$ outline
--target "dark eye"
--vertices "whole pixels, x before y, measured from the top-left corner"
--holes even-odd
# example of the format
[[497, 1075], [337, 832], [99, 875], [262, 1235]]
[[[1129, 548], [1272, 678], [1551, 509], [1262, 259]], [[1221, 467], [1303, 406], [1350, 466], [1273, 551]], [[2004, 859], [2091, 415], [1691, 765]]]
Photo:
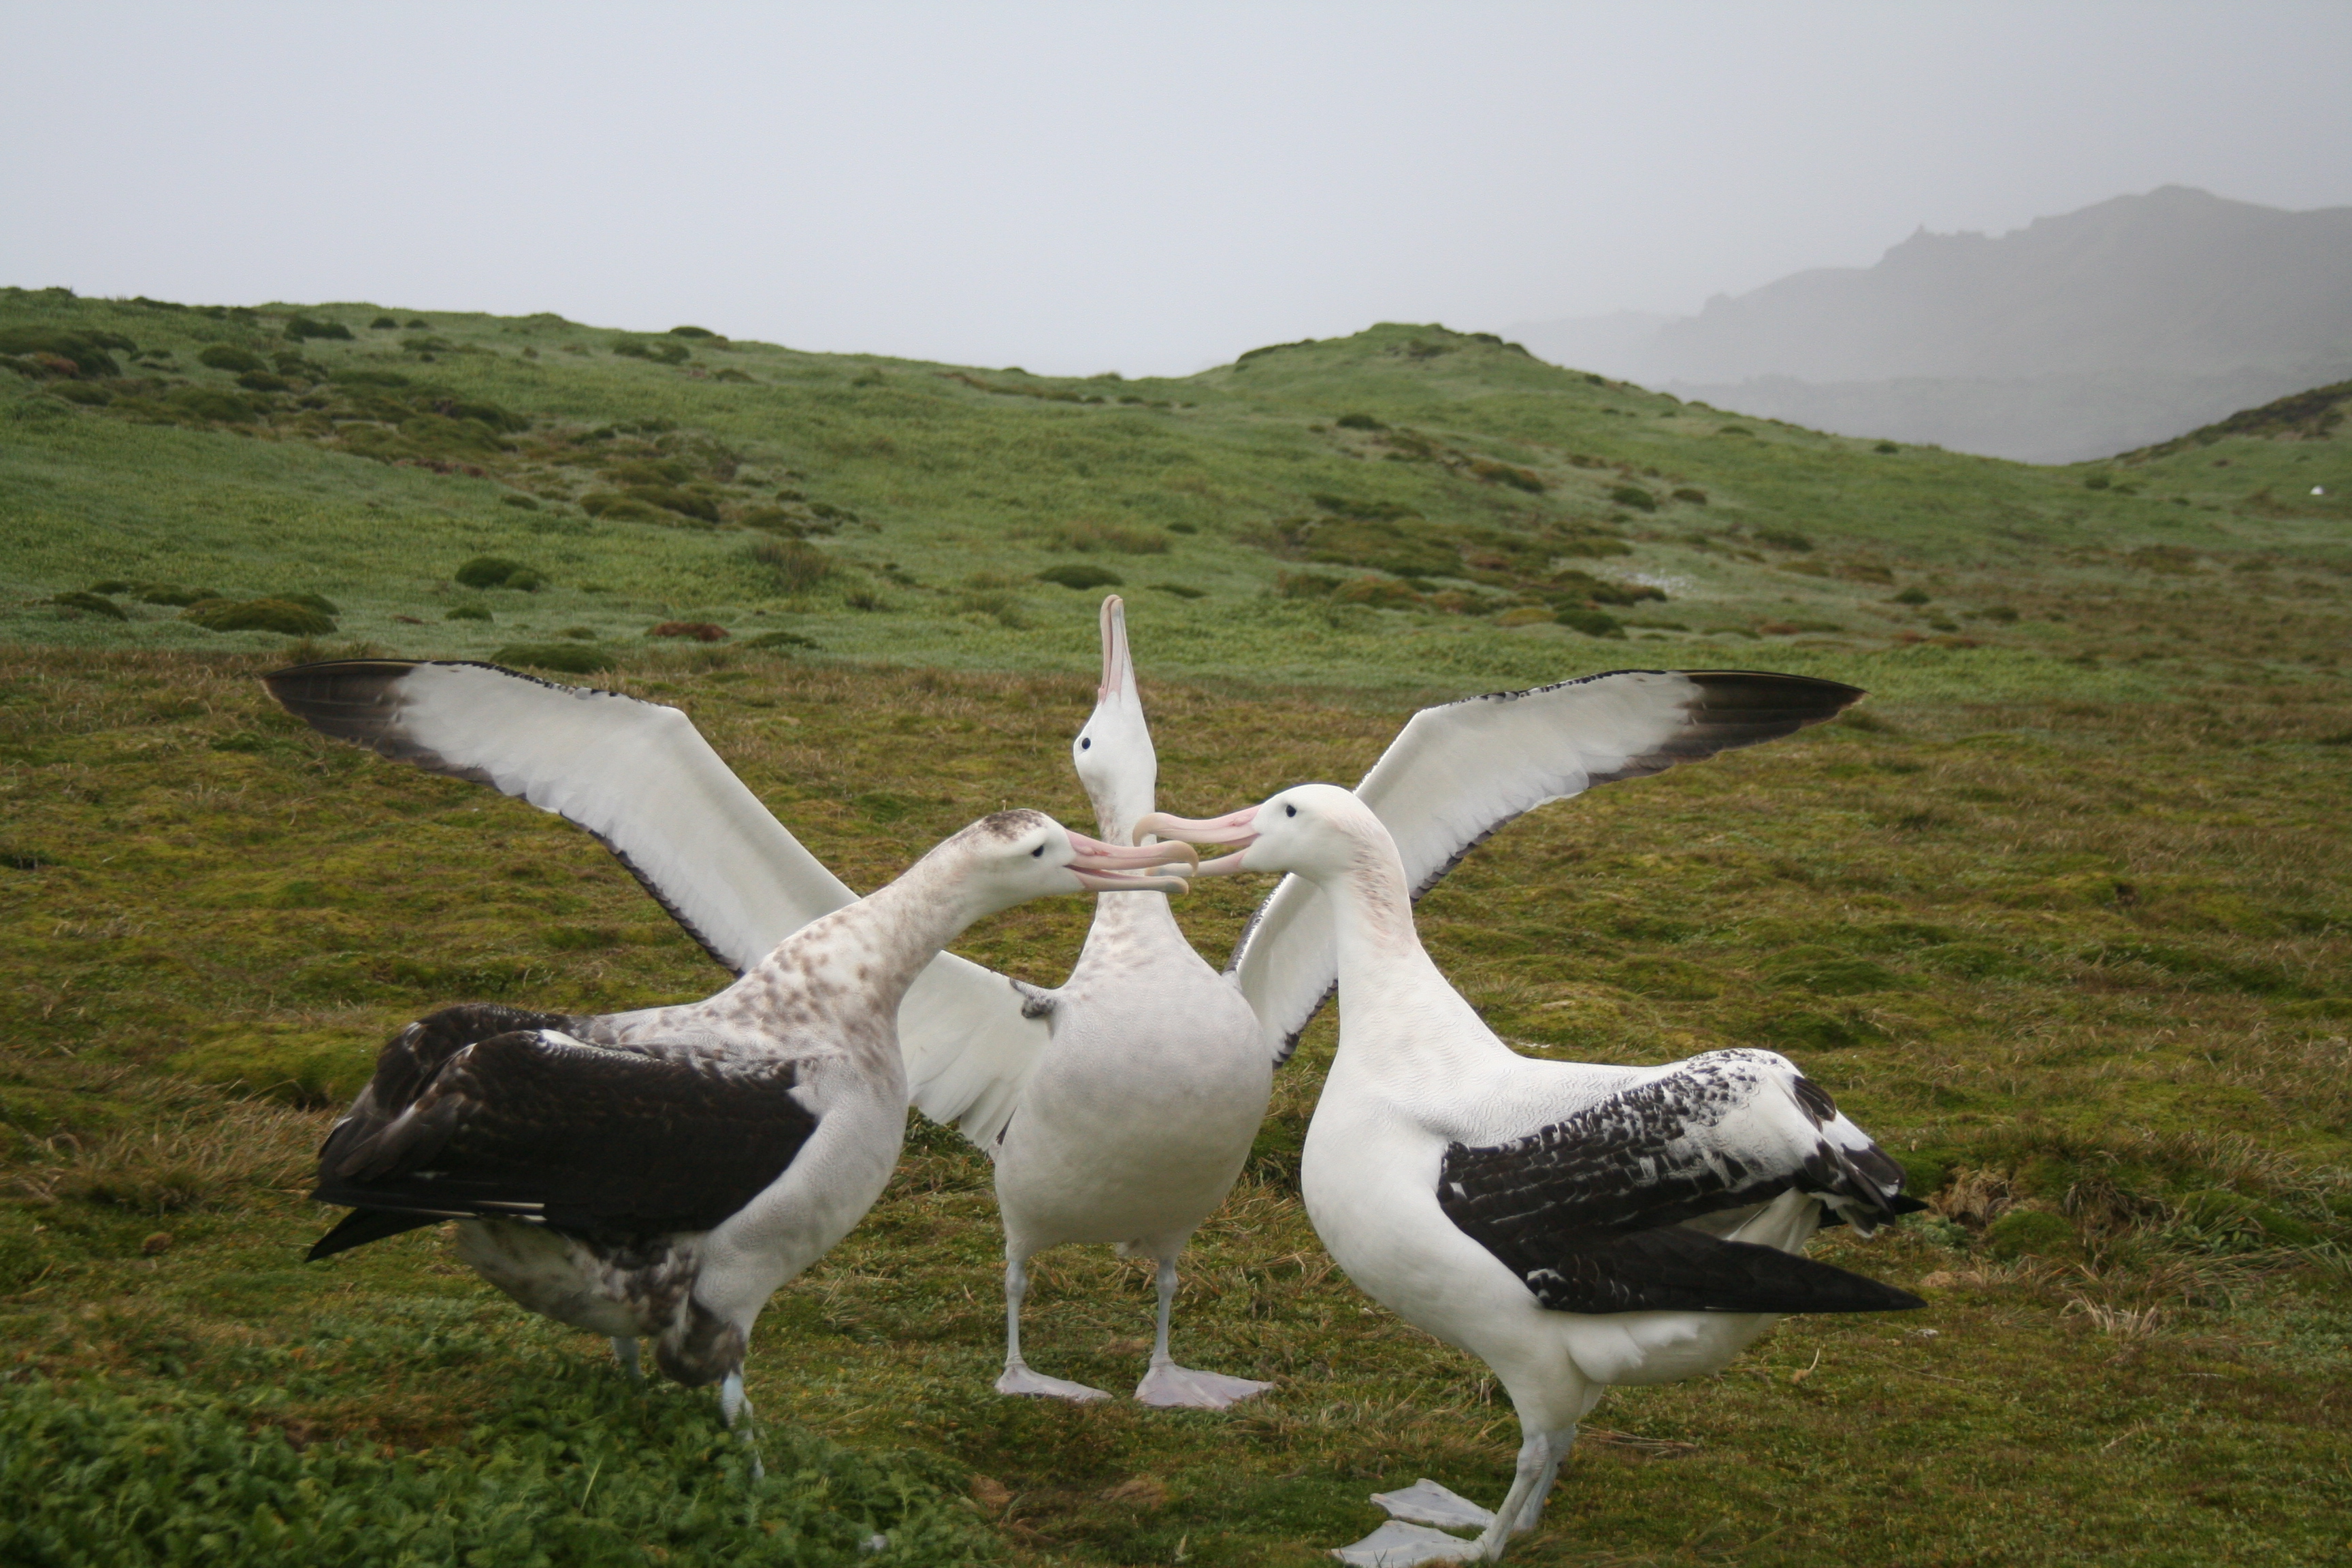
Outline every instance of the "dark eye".
[[1080, 743], [1081, 750], [1090, 749], [1091, 743], [1090, 737], [1082, 737]]
[[1042, 858], [1042, 856], [1045, 846], [1041, 844], [1032, 851], [1033, 858]]
[[1295, 805], [1286, 804], [1286, 816], [1295, 817], [1297, 814]]

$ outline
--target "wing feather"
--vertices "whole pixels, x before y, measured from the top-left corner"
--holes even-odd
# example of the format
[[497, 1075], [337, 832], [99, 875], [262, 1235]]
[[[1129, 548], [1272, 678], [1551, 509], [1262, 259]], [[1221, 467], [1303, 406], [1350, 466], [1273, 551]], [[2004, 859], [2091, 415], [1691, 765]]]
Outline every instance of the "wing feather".
[[[597, 837], [713, 957], [740, 973], [800, 926], [855, 900], [855, 894], [803, 847], [727, 766], [682, 711], [620, 695], [556, 685], [488, 665], [363, 659], [299, 666], [265, 678], [270, 691], [292, 713], [324, 732], [435, 772], [487, 784], [562, 816]], [[941, 953], [910, 988], [898, 1018], [912, 1104], [984, 1147], [1002, 1131], [1049, 1037], [1045, 1022], [1026, 1016], [1009, 979], [951, 954]]]
[[1908, 1293], [1769, 1247], [1721, 1239], [1683, 1222], [1765, 1203], [1792, 1190], [1814, 1196], [1866, 1226], [1900, 1210], [1901, 1168], [1838, 1112], [1827, 1094], [1776, 1053], [1736, 1049], [1693, 1058], [1517, 1139], [1480, 1148], [1451, 1143], [1441, 1166], [1438, 1202], [1453, 1223], [1518, 1274], [1545, 1307], [1583, 1313], [1655, 1310], [1787, 1312], [1895, 1310], [1922, 1304]]
[[[1486, 838], [1528, 811], [1600, 784], [1661, 772], [1675, 763], [1777, 738], [1832, 717], [1864, 693], [1850, 686], [1808, 678], [1745, 671], [1617, 671], [1517, 692], [1496, 693], [1422, 710], [1408, 723], [1355, 789], [1394, 837], [1416, 900]], [[1337, 950], [1329, 906], [1310, 882], [1286, 876], [1254, 914], [1227, 966], [1259, 1016], [1268, 1048], [1278, 1063], [1288, 1058], [1304, 1029], [1337, 984]]]
[[795, 1097], [796, 1068], [791, 1061], [731, 1059], [705, 1053], [592, 1047], [551, 1029], [530, 1027], [494, 1035], [449, 1051], [403, 1104], [375, 1093], [408, 1065], [390, 1063], [321, 1148], [316, 1199], [366, 1211], [438, 1217], [461, 1215], [515, 1218], [589, 1234], [653, 1235], [709, 1229], [741, 1208], [785, 1171], [815, 1130], [817, 1118]]
[[713, 751], [681, 710], [609, 692], [557, 685], [486, 664], [354, 660], [298, 666], [264, 678], [269, 691], [289, 711], [324, 732], [431, 771], [486, 784], [571, 821], [599, 838], [712, 956], [740, 974], [794, 930], [854, 900], [856, 896], [792, 837]]

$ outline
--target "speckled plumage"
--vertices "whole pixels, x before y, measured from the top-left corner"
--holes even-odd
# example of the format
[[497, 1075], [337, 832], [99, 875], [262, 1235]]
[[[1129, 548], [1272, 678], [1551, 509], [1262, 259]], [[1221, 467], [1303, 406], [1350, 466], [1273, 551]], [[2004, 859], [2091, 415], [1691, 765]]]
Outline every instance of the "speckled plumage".
[[582, 1017], [481, 1005], [451, 1008], [410, 1026], [384, 1048], [376, 1075], [321, 1148], [320, 1198], [356, 1210], [312, 1252], [320, 1257], [439, 1217], [460, 1217], [458, 1254], [493, 1284], [532, 1310], [623, 1341], [651, 1338], [663, 1371], [689, 1384], [735, 1377], [756, 1315], [774, 1290], [833, 1247], [879, 1196], [900, 1151], [907, 1089], [895, 1018], [906, 989], [944, 943], [978, 916], [1039, 894], [1079, 891], [1072, 837], [1039, 813], [1013, 811], [982, 820], [945, 842], [890, 885], [794, 932], [725, 990], [698, 1003]]

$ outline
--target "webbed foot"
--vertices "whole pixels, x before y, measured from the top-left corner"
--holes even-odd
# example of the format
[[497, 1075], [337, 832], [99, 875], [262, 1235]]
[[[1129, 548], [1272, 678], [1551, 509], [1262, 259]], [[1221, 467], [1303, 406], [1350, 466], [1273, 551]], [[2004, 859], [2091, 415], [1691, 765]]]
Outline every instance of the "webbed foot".
[[993, 1386], [1001, 1394], [1053, 1397], [1077, 1403], [1085, 1403], [1110, 1399], [1109, 1393], [1077, 1383], [1048, 1377], [1035, 1373], [1024, 1363], [1009, 1364]]
[[1421, 1478], [1412, 1487], [1371, 1496], [1370, 1500], [1384, 1509], [1394, 1519], [1439, 1527], [1485, 1530], [1494, 1524], [1494, 1512], [1476, 1504], [1428, 1478]]
[[1346, 1547], [1333, 1549], [1330, 1554], [1339, 1561], [1362, 1568], [1406, 1568], [1422, 1563], [1470, 1561], [1479, 1555], [1479, 1542], [1392, 1519], [1361, 1541]]
[[1145, 1405], [1164, 1407], [1182, 1407], [1220, 1410], [1273, 1388], [1274, 1384], [1185, 1368], [1171, 1363], [1152, 1365], [1136, 1390], [1134, 1398]]

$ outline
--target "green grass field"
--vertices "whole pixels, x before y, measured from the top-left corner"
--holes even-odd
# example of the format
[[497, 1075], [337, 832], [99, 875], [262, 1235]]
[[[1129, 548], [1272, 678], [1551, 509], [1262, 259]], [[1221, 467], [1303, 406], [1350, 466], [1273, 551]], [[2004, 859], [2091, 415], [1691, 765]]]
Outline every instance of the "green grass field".
[[[706, 1394], [623, 1387], [600, 1344], [496, 1299], [428, 1231], [308, 1266], [310, 1152], [388, 1034], [421, 1011], [468, 997], [600, 1009], [704, 994], [723, 978], [588, 838], [527, 807], [317, 739], [273, 710], [253, 677], [302, 652], [582, 649], [599, 683], [681, 704], [810, 847], [863, 889], [981, 812], [1019, 803], [1087, 821], [1064, 747], [1090, 702], [1095, 600], [1037, 573], [1095, 566], [1122, 580], [1172, 811], [1218, 811], [1304, 778], [1354, 779], [1420, 700], [1626, 666], [1774, 668], [1853, 680], [1874, 699], [1826, 730], [1553, 806], [1497, 836], [1421, 906], [1438, 962], [1504, 1035], [1563, 1058], [1654, 1062], [1734, 1043], [1786, 1050], [1909, 1166], [1937, 1215], [1816, 1253], [1922, 1291], [1926, 1313], [1787, 1322], [1720, 1377], [1610, 1396], [1517, 1563], [1572, 1564], [2333, 1563], [2352, 1549], [2352, 689], [2345, 678], [2352, 465], [2328, 396], [2115, 462], [2050, 470], [1810, 434], [1551, 369], [1490, 341], [1416, 326], [1266, 352], [1182, 382], [1067, 381], [522, 321], [309, 307], [352, 338], [287, 340], [288, 310], [203, 311], [0, 292], [0, 970], [12, 995], [0, 1080], [0, 1563], [1307, 1563], [1379, 1521], [1364, 1495], [1429, 1474], [1481, 1499], [1506, 1484], [1516, 1426], [1476, 1365], [1372, 1310], [1324, 1259], [1295, 1197], [1295, 1155], [1332, 1039], [1328, 1016], [1282, 1077], [1256, 1162], [1189, 1258], [1179, 1354], [1279, 1386], [1226, 1415], [1002, 1402], [1000, 1266], [984, 1160], [919, 1123], [899, 1180], [847, 1243], [774, 1300], [751, 1355], [772, 1480], [752, 1489]], [[1150, 1294], [1141, 1269], [1084, 1248], [1046, 1256], [1026, 1338], [1040, 1370], [1122, 1388], [1142, 1371]], [[1089, 913], [1076, 899], [998, 916], [961, 950], [1029, 980], [1059, 981]], [[1179, 910], [1202, 952], [1222, 959], [1260, 888], [1206, 882]], [[207, 630], [226, 602], [315, 595], [331, 631]], [[538, 573], [533, 592], [457, 582], [480, 555]], [[723, 626], [716, 643], [645, 635], [670, 621]]]

